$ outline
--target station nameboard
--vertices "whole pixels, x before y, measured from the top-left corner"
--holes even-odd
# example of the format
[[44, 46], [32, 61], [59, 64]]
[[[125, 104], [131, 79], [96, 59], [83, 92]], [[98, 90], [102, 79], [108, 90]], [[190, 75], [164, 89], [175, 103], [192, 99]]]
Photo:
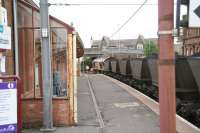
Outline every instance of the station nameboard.
[[200, 0], [190, 0], [189, 13], [189, 27], [200, 27]]
[[17, 133], [17, 89], [16, 82], [12, 82], [8, 83], [0, 83], [0, 133]]

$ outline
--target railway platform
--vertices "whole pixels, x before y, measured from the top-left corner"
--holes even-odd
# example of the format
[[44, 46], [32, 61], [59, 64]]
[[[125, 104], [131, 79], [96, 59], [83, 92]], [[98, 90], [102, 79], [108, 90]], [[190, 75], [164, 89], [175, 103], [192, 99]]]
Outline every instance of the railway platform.
[[[101, 131], [104, 133], [133, 133], [133, 131], [136, 133], [159, 133], [159, 117], [154, 112], [141, 102], [117, 84], [105, 76], [101, 75], [93, 75], [85, 75], [81, 76], [79, 80], [78, 95], [78, 100], [79, 102], [78, 107], [79, 113], [78, 120], [80, 125], [84, 125], [86, 126], [91, 125], [95, 125], [97, 132]], [[100, 113], [98, 116], [98, 112]], [[97, 104], [97, 106], [94, 105]]]
[[[131, 87], [117, 80], [101, 74], [83, 74], [78, 80], [78, 92], [77, 96], [78, 100], [78, 122], [76, 126], [63, 128], [57, 126], [55, 133], [133, 133], [131, 132], [140, 133], [159, 133], [159, 104], [150, 98]], [[196, 127], [184, 119], [177, 115], [176, 118], [176, 129], [178, 133], [200, 133], [200, 129]], [[24, 130], [23, 133], [42, 133], [39, 129], [37, 130]]]
[[[115, 83], [107, 77], [103, 75], [95, 74], [89, 74], [87, 75], [83, 75], [79, 78], [78, 85], [78, 122], [76, 126], [67, 128], [57, 128], [56, 133], [115, 133], [133, 133], [133, 131], [136, 133], [159, 133], [159, 119], [158, 115], [137, 99], [131, 95], [131, 94]], [[23, 132], [34, 133], [40, 133], [40, 131], [38, 130], [29, 131], [31, 130]]]

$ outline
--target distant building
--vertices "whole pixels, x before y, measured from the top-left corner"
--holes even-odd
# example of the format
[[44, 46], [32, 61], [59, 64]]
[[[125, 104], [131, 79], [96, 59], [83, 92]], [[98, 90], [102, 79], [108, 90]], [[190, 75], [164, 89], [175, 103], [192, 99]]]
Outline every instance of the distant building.
[[[110, 40], [110, 38], [104, 36], [102, 39], [103, 40], [91, 40], [91, 48], [85, 50], [85, 54], [86, 56], [92, 54], [96, 53], [99, 57], [99, 55], [113, 56], [128, 57], [126, 56], [137, 57], [143, 57], [144, 55], [144, 45], [149, 43], [152, 42], [156, 45], [158, 44], [158, 39], [156, 38], [149, 38], [145, 39], [142, 35], [138, 35], [140, 36], [136, 39], [126, 39], [114, 40]], [[94, 51], [96, 52], [93, 52]]]
[[183, 42], [183, 54], [186, 56], [190, 56], [192, 55], [200, 52], [200, 28], [186, 28], [184, 29]]
[[180, 38], [176, 37], [174, 39], [174, 51], [179, 55], [183, 55], [183, 42]]

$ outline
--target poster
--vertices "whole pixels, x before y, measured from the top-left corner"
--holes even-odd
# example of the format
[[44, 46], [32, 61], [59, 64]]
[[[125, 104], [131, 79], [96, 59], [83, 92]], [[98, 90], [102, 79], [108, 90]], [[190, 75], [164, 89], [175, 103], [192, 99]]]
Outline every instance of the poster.
[[0, 49], [11, 49], [11, 28], [7, 26], [1, 26], [0, 24], [1, 29], [0, 27]]
[[6, 71], [5, 64], [6, 66], [6, 58], [7, 57], [4, 56], [0, 57], [0, 71], [1, 73], [5, 73]]
[[8, 26], [7, 25], [8, 22], [7, 21], [7, 11], [4, 7], [0, 7], [0, 25]]
[[11, 82], [9, 83], [0, 83], [0, 133], [17, 133], [17, 91], [16, 84], [15, 82]]

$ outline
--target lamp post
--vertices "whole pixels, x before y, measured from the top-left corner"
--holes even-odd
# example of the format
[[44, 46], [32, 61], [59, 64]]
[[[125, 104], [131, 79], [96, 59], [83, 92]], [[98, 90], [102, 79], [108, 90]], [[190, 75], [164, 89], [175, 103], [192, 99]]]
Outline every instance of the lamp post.
[[47, 132], [50, 131], [54, 131], [53, 124], [52, 105], [52, 92], [53, 94], [52, 86], [52, 82], [51, 63], [51, 50], [50, 41], [49, 20], [48, 1], [49, 0], [40, 0], [40, 9], [41, 29], [41, 36], [42, 44], [41, 42], [42, 48], [42, 70], [43, 96], [43, 129], [40, 130]]

